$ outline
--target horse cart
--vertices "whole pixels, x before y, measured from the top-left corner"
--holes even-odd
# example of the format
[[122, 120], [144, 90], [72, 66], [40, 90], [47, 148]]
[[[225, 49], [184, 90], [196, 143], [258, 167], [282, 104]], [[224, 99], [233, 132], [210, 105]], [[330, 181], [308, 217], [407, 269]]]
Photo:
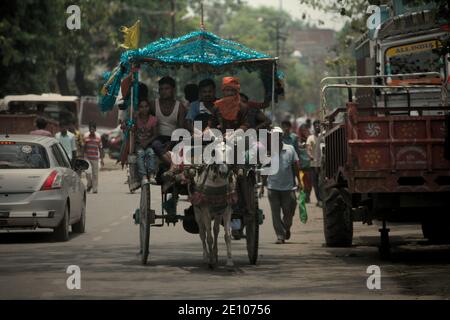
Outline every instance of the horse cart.
[[[192, 71], [192, 78], [200, 79], [220, 74], [235, 74], [240, 68], [250, 72], [259, 72], [266, 91], [272, 93], [272, 113], [274, 106], [276, 67], [276, 59], [265, 54], [253, 50], [233, 41], [225, 40], [211, 33], [201, 30], [173, 39], [162, 39], [152, 43], [140, 49], [123, 52], [119, 66], [105, 78], [106, 82], [99, 106], [105, 111], [112, 107], [117, 97], [122, 79], [132, 74], [132, 87], [131, 94], [128, 100], [128, 116], [127, 127], [129, 130], [133, 126], [133, 114], [137, 110], [139, 90], [139, 76], [141, 71], [149, 71], [151, 75], [164, 75], [167, 70], [176, 70], [182, 67]], [[129, 168], [129, 180], [131, 184], [140, 189], [140, 204], [134, 215], [135, 223], [139, 225], [140, 248], [141, 263], [146, 265], [150, 250], [150, 236], [152, 228], [159, 227], [182, 221], [184, 229], [191, 233], [199, 233], [192, 206], [181, 214], [176, 214], [177, 202], [180, 195], [189, 195], [189, 185], [176, 180], [169, 185], [165, 184], [162, 173], [168, 168], [160, 167], [156, 180], [161, 186], [162, 207], [159, 213], [151, 205], [151, 189], [149, 183], [140, 187], [135, 166], [135, 156], [133, 152], [133, 134], [131, 129], [125, 133], [130, 145]], [[259, 226], [263, 219], [262, 212], [259, 208], [257, 190], [258, 164], [246, 164], [239, 168], [239, 175], [236, 180], [239, 195], [242, 199], [234, 206], [231, 214], [233, 219], [239, 219], [244, 230], [248, 255], [250, 264], [256, 264], [258, 258]], [[185, 165], [184, 171], [205, 169], [208, 165], [193, 166]]]

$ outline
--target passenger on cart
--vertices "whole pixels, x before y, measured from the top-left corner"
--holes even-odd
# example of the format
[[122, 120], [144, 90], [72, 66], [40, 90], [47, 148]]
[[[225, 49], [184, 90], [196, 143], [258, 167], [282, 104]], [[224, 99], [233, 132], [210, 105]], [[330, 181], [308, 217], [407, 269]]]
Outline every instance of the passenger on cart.
[[148, 100], [143, 100], [139, 103], [137, 116], [135, 120], [136, 125], [135, 140], [138, 173], [141, 180], [141, 186], [149, 183], [152, 184], [156, 184], [155, 176], [156, 170], [156, 156], [154, 151], [152, 148], [152, 144], [157, 135], [157, 119], [150, 111], [150, 104]]
[[216, 96], [216, 86], [215, 82], [211, 79], [205, 79], [200, 82], [198, 86], [199, 90], [199, 99], [190, 104], [189, 110], [186, 116], [186, 126], [189, 131], [193, 134], [202, 134], [199, 132], [194, 132], [194, 122], [198, 121], [202, 122], [202, 131], [207, 127], [212, 115], [214, 108], [214, 104], [217, 99]]
[[159, 79], [159, 99], [150, 102], [151, 112], [156, 115], [157, 121], [157, 137], [153, 140], [152, 147], [157, 156], [169, 167], [172, 165], [170, 150], [174, 145], [171, 141], [172, 132], [179, 128], [184, 128], [185, 124], [185, 106], [179, 101], [175, 99], [175, 93], [176, 83], [174, 79], [168, 76]]
[[249, 127], [247, 115], [248, 115], [248, 108], [245, 104], [241, 102], [240, 91], [240, 83], [239, 78], [233, 77], [224, 77], [222, 83], [223, 98], [219, 100], [215, 101], [209, 126], [211, 128], [217, 128], [225, 135], [227, 129], [237, 130], [241, 129], [243, 131], [247, 130]]

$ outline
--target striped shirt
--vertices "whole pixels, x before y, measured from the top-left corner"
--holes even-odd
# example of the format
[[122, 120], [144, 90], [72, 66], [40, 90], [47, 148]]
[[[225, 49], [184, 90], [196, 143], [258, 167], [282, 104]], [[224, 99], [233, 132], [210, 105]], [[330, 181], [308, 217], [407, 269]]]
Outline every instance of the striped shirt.
[[102, 147], [101, 136], [97, 133], [95, 133], [95, 136], [91, 136], [89, 131], [85, 133], [83, 138], [85, 149], [85, 155], [88, 160], [98, 160], [99, 158], [99, 152]]

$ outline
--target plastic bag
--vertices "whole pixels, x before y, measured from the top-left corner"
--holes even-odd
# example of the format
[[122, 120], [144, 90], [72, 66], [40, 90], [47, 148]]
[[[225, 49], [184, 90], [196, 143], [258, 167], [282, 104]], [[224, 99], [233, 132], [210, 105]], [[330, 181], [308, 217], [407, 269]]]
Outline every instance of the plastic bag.
[[298, 200], [299, 212], [300, 221], [304, 224], [306, 223], [308, 218], [307, 214], [306, 203], [306, 195], [304, 191], [303, 192], [304, 187], [303, 182], [304, 172], [300, 170], [299, 177], [300, 182], [301, 186], [301, 189], [298, 196]]
[[304, 191], [302, 189], [299, 193], [298, 200], [299, 211], [300, 221], [304, 224], [306, 223], [308, 218], [306, 206], [306, 195]]

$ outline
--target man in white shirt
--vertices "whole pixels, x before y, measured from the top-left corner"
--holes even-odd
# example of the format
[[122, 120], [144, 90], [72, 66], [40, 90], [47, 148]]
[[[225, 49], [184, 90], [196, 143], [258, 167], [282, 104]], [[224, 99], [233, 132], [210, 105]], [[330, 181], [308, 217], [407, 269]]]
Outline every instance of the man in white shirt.
[[[292, 225], [294, 215], [296, 209], [297, 201], [295, 192], [300, 184], [299, 179], [299, 158], [293, 146], [283, 143], [283, 129], [276, 127], [272, 130], [272, 134], [278, 135], [279, 141], [279, 150], [272, 150], [271, 163], [278, 162], [279, 168], [277, 172], [267, 177], [267, 181], [268, 197], [272, 213], [272, 219], [275, 232], [277, 236], [276, 244], [281, 244], [290, 239], [290, 229]], [[281, 217], [281, 210], [283, 214]]]
[[314, 191], [316, 195], [317, 201], [317, 206], [322, 207], [322, 200], [320, 192], [319, 183], [319, 179], [322, 157], [321, 144], [322, 140], [321, 131], [320, 121], [316, 119], [313, 123], [314, 134], [310, 135], [307, 140], [306, 145], [307, 143], [307, 151], [309, 156], [311, 160], [311, 174]]
[[77, 148], [76, 144], [75, 135], [69, 131], [68, 131], [67, 127], [69, 126], [65, 125], [61, 125], [61, 132], [56, 133], [55, 138], [60, 142], [67, 154], [71, 162], [73, 162], [76, 157], [77, 152]]

